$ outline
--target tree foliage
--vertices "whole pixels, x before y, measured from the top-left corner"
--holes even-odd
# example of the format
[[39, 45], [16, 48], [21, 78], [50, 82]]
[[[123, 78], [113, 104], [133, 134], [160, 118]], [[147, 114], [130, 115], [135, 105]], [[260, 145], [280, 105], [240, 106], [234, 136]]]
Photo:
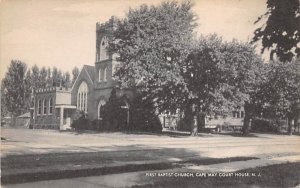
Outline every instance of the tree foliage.
[[188, 90], [186, 91], [189, 92], [185, 95], [184, 103], [191, 105], [196, 105], [197, 109], [201, 110], [202, 112], [209, 113], [217, 108], [222, 106], [223, 101], [220, 97], [224, 94], [221, 88], [224, 87], [223, 82], [221, 71], [220, 67], [223, 62], [223, 54], [221, 53], [222, 39], [216, 35], [212, 35], [207, 37], [202, 37], [197, 41], [189, 54], [185, 64], [182, 68], [182, 73]]
[[300, 17], [300, 9], [299, 0], [267, 0], [267, 12], [263, 15], [259, 17], [255, 23], [261, 22], [267, 18], [266, 22], [262, 26], [255, 30], [254, 35], [252, 42], [256, 42], [261, 40], [262, 44], [262, 54], [266, 48], [267, 49], [270, 50], [270, 59], [273, 59], [274, 53], [282, 61], [291, 61], [294, 56], [300, 57], [300, 33], [299, 29]]
[[285, 63], [279, 61], [275, 61], [268, 65], [268, 70], [267, 79], [262, 87], [264, 95], [264, 100], [267, 105], [267, 109], [270, 117], [282, 118], [286, 118], [293, 117], [293, 112], [294, 112], [293, 108], [296, 103], [300, 100], [300, 59], [298, 58], [291, 62]]
[[[189, 2], [178, 3], [174, 2], [165, 2], [157, 6], [151, 6], [143, 5], [136, 9], [130, 9], [125, 19], [120, 21], [114, 35], [113, 41], [110, 46], [111, 51], [118, 54], [118, 60], [120, 63], [115, 74], [116, 78], [121, 82], [122, 86], [129, 86], [138, 87], [142, 91], [146, 91], [147, 97], [155, 100], [158, 105], [161, 101], [164, 104], [175, 104], [175, 101], [167, 102], [165, 100], [175, 100], [178, 98], [173, 96], [181, 94], [180, 89], [184, 89], [183, 80], [181, 74], [181, 67], [188, 54], [189, 46], [193, 36], [193, 32], [195, 17], [191, 10], [192, 4]], [[165, 106], [161, 108], [170, 108], [170, 106]]]
[[259, 82], [260, 68], [262, 66], [262, 62], [259, 57], [255, 54], [255, 50], [248, 44], [235, 41], [227, 42], [222, 42], [221, 38], [215, 35], [211, 35], [207, 37], [201, 37], [197, 42], [196, 46], [191, 52], [187, 61], [187, 63], [183, 70], [188, 89], [190, 93], [189, 96], [201, 106], [202, 110], [208, 113], [215, 111], [226, 111], [235, 109], [242, 106], [245, 101], [251, 101], [250, 96]]
[[3, 84], [3, 80], [1, 83], [1, 106], [0, 104], [1, 108], [1, 118], [2, 118], [8, 115], [7, 103], [5, 95], [5, 90]]
[[37, 65], [34, 65], [31, 69], [31, 77], [26, 78], [29, 80], [30, 80], [30, 81], [32, 85], [33, 90], [37, 89], [37, 88], [41, 87], [41, 85], [39, 81], [40, 73], [40, 71]]
[[76, 79], [79, 74], [79, 69], [76, 67], [74, 67], [72, 71], [72, 80], [71, 85], [73, 85], [73, 83], [74, 83]]
[[14, 116], [20, 115], [21, 113], [25, 111], [26, 103], [25, 104], [26, 99], [25, 98], [27, 93], [30, 93], [30, 91], [26, 90], [25, 79], [27, 68], [26, 64], [18, 60], [12, 60], [7, 73], [6, 74], [4, 80], [3, 78], [3, 83], [2, 87], [4, 88], [5, 106], [6, 104], [7, 111], [11, 112]]
[[47, 75], [48, 73], [45, 67], [42, 67], [39, 74], [39, 78], [38, 82], [39, 80], [39, 85], [41, 88], [45, 88], [47, 85]]
[[64, 87], [69, 88], [71, 87], [71, 76], [69, 72], [65, 72], [63, 75], [63, 80], [64, 82], [63, 83]]

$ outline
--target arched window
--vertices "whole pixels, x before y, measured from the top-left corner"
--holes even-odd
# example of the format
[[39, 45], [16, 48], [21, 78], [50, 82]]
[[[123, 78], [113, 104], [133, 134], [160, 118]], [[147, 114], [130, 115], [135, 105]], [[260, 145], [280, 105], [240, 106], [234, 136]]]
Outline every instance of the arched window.
[[108, 40], [107, 36], [104, 36], [101, 41], [100, 44], [100, 61], [108, 59], [108, 51], [107, 53]]
[[47, 114], [47, 100], [45, 98], [43, 101], [43, 114]]
[[106, 101], [102, 99], [102, 100], [99, 101], [98, 108], [98, 119], [102, 119], [103, 115], [103, 107], [106, 103]]
[[49, 101], [49, 114], [52, 114], [53, 112], [53, 98], [50, 98]]
[[78, 89], [77, 96], [77, 109], [78, 109], [87, 113], [87, 101], [88, 91], [88, 87], [86, 83], [87, 82], [82, 82], [79, 87]]
[[40, 100], [38, 100], [38, 115], [42, 114], [42, 101]]

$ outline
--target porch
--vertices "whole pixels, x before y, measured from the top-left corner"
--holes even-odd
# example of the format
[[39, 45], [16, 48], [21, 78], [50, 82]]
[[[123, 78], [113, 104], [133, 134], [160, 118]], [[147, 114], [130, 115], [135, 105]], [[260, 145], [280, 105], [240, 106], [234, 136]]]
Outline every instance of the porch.
[[70, 105], [56, 105], [55, 107], [59, 112], [59, 130], [64, 130], [71, 129], [72, 117], [73, 113], [76, 111], [76, 106]]

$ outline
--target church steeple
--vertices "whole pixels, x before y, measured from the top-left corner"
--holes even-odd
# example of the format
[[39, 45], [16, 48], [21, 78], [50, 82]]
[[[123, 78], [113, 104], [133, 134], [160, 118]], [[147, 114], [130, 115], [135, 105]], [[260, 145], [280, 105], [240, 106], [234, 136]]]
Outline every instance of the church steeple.
[[112, 79], [113, 64], [115, 64], [113, 58], [113, 54], [109, 53], [107, 48], [108, 46], [109, 41], [112, 37], [113, 33], [117, 26], [117, 21], [115, 17], [111, 17], [107, 22], [101, 24], [100, 22], [96, 23], [96, 52], [95, 67], [95, 71], [97, 76], [95, 78], [95, 82], [97, 87], [106, 87], [111, 83]]
[[116, 19], [113, 15], [107, 22], [100, 24], [102, 23], [98, 22], [96, 24], [96, 58], [95, 63], [100, 62], [108, 59], [112, 59], [111, 54], [108, 53], [107, 48], [108, 44], [108, 40], [111, 38], [112, 34], [116, 27]]

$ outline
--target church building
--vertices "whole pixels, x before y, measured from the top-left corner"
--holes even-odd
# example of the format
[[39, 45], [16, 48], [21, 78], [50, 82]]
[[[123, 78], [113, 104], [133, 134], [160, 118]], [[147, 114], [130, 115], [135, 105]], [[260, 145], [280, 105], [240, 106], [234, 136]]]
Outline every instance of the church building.
[[101, 119], [102, 106], [108, 102], [112, 89], [116, 88], [117, 97], [122, 99], [123, 103], [122, 109], [127, 112], [127, 124], [129, 120], [129, 110], [130, 106], [129, 104], [133, 94], [129, 89], [118, 89], [118, 83], [112, 78], [117, 62], [112, 54], [107, 51], [108, 41], [116, 27], [116, 19], [113, 16], [108, 22], [101, 24], [96, 22], [96, 49], [95, 62], [94, 66], [84, 65], [72, 86], [72, 88], [54, 87], [37, 89], [33, 93], [33, 98], [31, 112], [31, 124], [33, 128], [47, 128], [64, 130], [69, 128], [76, 115], [79, 111], [84, 112], [86, 118], [92, 120]]

